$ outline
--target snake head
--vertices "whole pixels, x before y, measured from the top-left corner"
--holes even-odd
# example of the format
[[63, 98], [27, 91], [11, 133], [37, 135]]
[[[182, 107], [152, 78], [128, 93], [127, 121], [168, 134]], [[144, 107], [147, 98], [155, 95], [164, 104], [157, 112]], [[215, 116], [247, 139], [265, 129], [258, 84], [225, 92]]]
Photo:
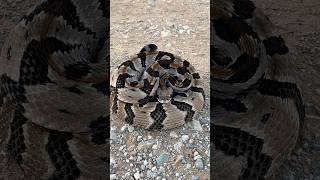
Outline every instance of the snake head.
[[160, 87], [157, 91], [158, 98], [156, 99], [161, 103], [168, 103], [170, 102], [172, 98], [173, 90], [171, 87], [166, 87], [167, 86], [163, 87]]

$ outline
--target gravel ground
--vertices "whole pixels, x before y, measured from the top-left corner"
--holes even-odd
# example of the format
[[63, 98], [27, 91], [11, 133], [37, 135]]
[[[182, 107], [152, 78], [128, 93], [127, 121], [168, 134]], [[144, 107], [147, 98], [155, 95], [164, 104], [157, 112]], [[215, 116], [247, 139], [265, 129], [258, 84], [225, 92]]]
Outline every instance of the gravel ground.
[[[198, 70], [204, 81], [205, 94], [209, 95], [209, 0], [156, 0], [155, 6], [149, 5], [147, 0], [125, 0], [121, 1], [111, 1], [111, 63], [112, 69], [132, 55], [136, 54], [145, 44], [154, 43], [158, 46], [159, 50], [171, 52], [189, 61]], [[206, 107], [196, 122], [172, 130], [159, 132], [150, 132], [140, 129], [136, 129], [121, 122], [113, 120], [111, 124], [111, 179], [175, 179], [200, 180], [209, 179], [210, 158], [209, 157], [210, 152], [209, 131], [209, 99], [207, 98], [206, 103]]]

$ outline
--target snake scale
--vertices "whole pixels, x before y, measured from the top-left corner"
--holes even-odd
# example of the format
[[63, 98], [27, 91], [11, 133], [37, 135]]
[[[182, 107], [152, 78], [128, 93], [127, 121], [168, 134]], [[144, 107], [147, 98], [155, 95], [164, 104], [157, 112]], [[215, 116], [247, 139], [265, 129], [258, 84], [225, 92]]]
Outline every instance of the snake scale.
[[183, 125], [184, 123], [192, 121], [204, 106], [204, 91], [202, 87], [200, 75], [190, 63], [182, 58], [171, 53], [157, 50], [159, 48], [154, 44], [149, 44], [142, 48], [139, 53], [123, 63], [112, 73], [111, 83], [112, 93], [111, 91], [112, 112], [117, 118], [135, 126], [151, 130], [171, 129]]
[[44, 0], [22, 18], [9, 34], [2, 48], [0, 63], [0, 141], [4, 157], [1, 163], [1, 170], [0, 179], [53, 179], [107, 179], [109, 148], [107, 141], [108, 135], [108, 116], [109, 69], [108, 65], [109, 59], [109, 1], [103, 0]]
[[220, 180], [246, 179], [250, 180], [271, 179], [277, 179], [277, 171], [283, 163], [290, 155], [296, 144], [302, 129], [303, 121], [305, 114], [300, 90], [295, 79], [297, 72], [293, 65], [295, 60], [290, 54], [283, 38], [275, 33], [274, 26], [266, 16], [255, 5], [251, 0], [212, 0], [211, 5], [211, 41], [210, 45], [211, 55], [210, 61], [211, 65], [210, 89], [211, 107], [211, 158], [212, 162], [211, 173], [213, 179]]

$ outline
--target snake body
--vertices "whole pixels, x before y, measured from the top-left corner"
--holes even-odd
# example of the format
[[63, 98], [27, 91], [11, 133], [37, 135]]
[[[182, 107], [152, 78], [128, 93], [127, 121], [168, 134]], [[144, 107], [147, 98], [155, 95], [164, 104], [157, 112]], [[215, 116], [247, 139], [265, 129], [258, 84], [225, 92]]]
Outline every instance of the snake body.
[[105, 179], [107, 175], [108, 152], [107, 139], [107, 119], [109, 78], [108, 74], [109, 48], [109, 1], [99, 0], [88, 1], [84, 0], [45, 0], [35, 7], [32, 11], [22, 18], [10, 33], [2, 48], [0, 63], [0, 140], [1, 146], [4, 151], [4, 158], [1, 164], [1, 179]]
[[201, 85], [200, 76], [189, 62], [171, 53], [157, 50], [157, 46], [153, 44], [148, 44], [139, 53], [130, 59], [122, 63], [113, 73], [111, 81], [111, 85], [113, 89], [111, 97], [112, 107], [112, 112], [120, 119], [135, 126], [151, 130], [155, 130], [175, 128], [193, 120], [193, 119], [204, 106], [204, 91]]
[[302, 124], [304, 117], [304, 107], [300, 91], [294, 77], [297, 72], [292, 66], [294, 58], [290, 57], [289, 50], [281, 36], [276, 35], [273, 31], [273, 25], [265, 15], [249, 0], [213, 0], [211, 10], [211, 79], [211, 132], [211, 159], [213, 163], [211, 170], [214, 179], [224, 180], [241, 179], [277, 179], [277, 171], [283, 163], [290, 155], [295, 146], [302, 128]]

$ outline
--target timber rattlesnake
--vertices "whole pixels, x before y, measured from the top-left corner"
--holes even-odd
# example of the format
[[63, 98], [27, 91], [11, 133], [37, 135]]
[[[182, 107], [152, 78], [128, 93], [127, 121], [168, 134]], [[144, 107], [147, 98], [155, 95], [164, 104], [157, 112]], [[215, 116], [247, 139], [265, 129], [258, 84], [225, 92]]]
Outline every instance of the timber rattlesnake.
[[200, 75], [196, 72], [194, 68], [188, 61], [170, 53], [161, 51], [157, 51], [157, 46], [153, 44], [149, 44], [142, 48], [140, 52], [131, 59], [124, 62], [114, 71], [111, 81], [111, 86], [113, 89], [111, 93], [112, 111], [118, 118], [136, 126], [151, 130], [168, 129], [180, 126], [186, 122], [190, 122], [194, 117], [204, 106], [204, 92], [200, 83]]
[[27, 15], [23, 17], [7, 38], [2, 50], [0, 62], [0, 141], [5, 150], [5, 158], [2, 164], [0, 178], [7, 179], [103, 179], [107, 177], [108, 149], [107, 140], [108, 134], [107, 119], [109, 78], [108, 74], [109, 50], [109, 1], [101, 0], [44, 0]]
[[272, 31], [272, 25], [267, 17], [249, 0], [213, 0], [211, 6], [211, 95], [211, 143], [211, 153], [212, 162], [211, 171], [214, 179], [224, 180], [241, 179], [274, 179], [277, 170], [290, 154], [295, 146], [302, 127], [302, 121], [304, 117], [304, 108], [301, 95], [294, 78], [295, 70], [291, 65], [293, 60], [290, 56], [288, 49], [283, 40], [280, 36], [275, 36]]

